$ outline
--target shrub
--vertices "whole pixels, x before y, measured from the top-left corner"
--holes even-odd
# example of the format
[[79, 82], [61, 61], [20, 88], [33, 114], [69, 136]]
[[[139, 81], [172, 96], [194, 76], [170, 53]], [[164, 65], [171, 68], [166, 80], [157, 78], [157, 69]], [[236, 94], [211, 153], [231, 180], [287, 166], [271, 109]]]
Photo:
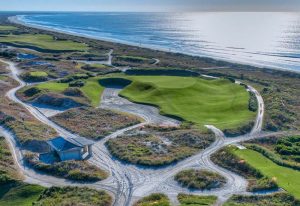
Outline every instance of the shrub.
[[199, 189], [204, 190], [204, 189], [208, 190], [221, 187], [226, 183], [226, 179], [222, 176], [216, 173], [205, 170], [200, 170], [191, 169], [187, 170], [184, 170], [176, 174], [175, 179], [175, 180], [183, 186], [192, 189]]

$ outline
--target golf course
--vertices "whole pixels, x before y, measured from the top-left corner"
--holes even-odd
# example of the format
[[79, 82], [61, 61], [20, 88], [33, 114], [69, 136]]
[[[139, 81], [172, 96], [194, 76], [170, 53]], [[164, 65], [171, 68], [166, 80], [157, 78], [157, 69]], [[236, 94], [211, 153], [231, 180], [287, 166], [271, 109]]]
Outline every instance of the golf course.
[[[218, 79], [208, 80], [203, 78], [195, 77], [163, 76], [141, 76], [113, 75], [113, 77], [120, 77], [132, 81], [131, 84], [126, 87], [121, 91], [120, 95], [134, 102], [153, 105], [159, 108], [161, 114], [174, 117], [186, 121], [191, 122], [204, 129], [204, 125], [211, 124], [221, 129], [235, 128], [248, 123], [254, 119], [256, 113], [248, 110], [249, 93], [241, 86], [224, 79]], [[106, 76], [99, 77], [94, 77], [84, 80], [85, 84], [80, 89], [90, 101], [92, 106], [99, 105], [101, 94], [105, 87], [99, 84], [99, 80], [109, 78]], [[37, 85], [38, 89], [44, 89], [55, 92], [62, 92], [69, 87], [67, 83], [48, 82]]]

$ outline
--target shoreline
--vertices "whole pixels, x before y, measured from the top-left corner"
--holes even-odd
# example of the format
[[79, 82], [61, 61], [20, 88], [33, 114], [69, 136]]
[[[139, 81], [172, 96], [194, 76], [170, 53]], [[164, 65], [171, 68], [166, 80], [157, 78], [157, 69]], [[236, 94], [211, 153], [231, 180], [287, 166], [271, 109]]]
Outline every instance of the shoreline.
[[252, 64], [249, 62], [243, 62], [236, 60], [228, 60], [224, 58], [218, 58], [207, 55], [207, 56], [203, 55], [199, 55], [191, 53], [173, 50], [162, 47], [144, 44], [133, 43], [131, 42], [114, 39], [101, 37], [97, 37], [89, 35], [73, 32], [60, 29], [45, 27], [47, 26], [43, 26], [27, 23], [21, 20], [19, 16], [23, 16], [21, 15], [13, 15], [15, 16], [10, 16], [7, 18], [10, 23], [21, 25], [23, 26], [32, 28], [51, 32], [55, 32], [72, 36], [85, 38], [89, 39], [102, 41], [108, 43], [120, 44], [125, 46], [129, 46], [158, 51], [175, 54], [181, 54], [189, 56], [203, 58], [207, 58], [218, 61], [222, 61], [227, 63], [243, 65], [248, 66], [252, 66], [261, 69], [268, 69], [282, 71], [295, 73], [300, 74], [300, 71], [298, 71], [291, 69], [273, 66], [269, 66], [267, 65], [254, 63]]

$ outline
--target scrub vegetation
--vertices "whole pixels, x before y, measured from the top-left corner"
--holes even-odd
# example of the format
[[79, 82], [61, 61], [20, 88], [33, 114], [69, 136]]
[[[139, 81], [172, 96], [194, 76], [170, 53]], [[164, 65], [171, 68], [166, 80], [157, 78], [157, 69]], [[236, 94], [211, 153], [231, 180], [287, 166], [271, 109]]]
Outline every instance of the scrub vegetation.
[[102, 138], [119, 129], [134, 125], [140, 123], [140, 119], [132, 115], [114, 112], [114, 111], [102, 109], [97, 109], [89, 107], [83, 107], [79, 108], [74, 108], [66, 111], [51, 118], [53, 121], [67, 129], [82, 136], [96, 140], [98, 140]]
[[176, 181], [184, 187], [191, 189], [208, 190], [222, 187], [226, 182], [226, 179], [222, 176], [216, 173], [210, 171], [204, 170], [200, 170], [191, 169], [187, 170], [184, 170], [176, 174], [174, 178]]
[[172, 163], [188, 157], [208, 147], [214, 140], [213, 134], [201, 133], [199, 130], [191, 129], [165, 128], [167, 129], [156, 127], [147, 127], [136, 130], [113, 139], [108, 140], [106, 144], [109, 150], [113, 155], [122, 160], [130, 163], [151, 166], [159, 166]]
[[58, 205], [63, 206], [74, 205], [91, 205], [104, 206], [108, 206], [112, 205], [112, 201], [113, 201], [112, 197], [107, 194], [107, 193], [103, 191], [99, 191], [91, 189], [84, 187], [85, 188], [73, 187], [61, 187], [63, 188], [56, 187], [52, 187], [48, 189], [47, 189], [41, 194], [39, 198], [34, 204], [36, 206], [49, 206]]
[[108, 174], [104, 171], [93, 165], [91, 165], [86, 161], [69, 161], [57, 162], [53, 164], [47, 164], [40, 162], [37, 155], [33, 153], [26, 153], [24, 157], [24, 159], [28, 165], [41, 172], [63, 178], [76, 181], [93, 182], [99, 181], [104, 179], [107, 178]]
[[135, 203], [134, 206], [169, 206], [171, 205], [169, 200], [167, 196], [163, 194], [155, 193], [143, 198]]
[[180, 204], [180, 206], [213, 206], [217, 200], [217, 197], [215, 196], [207, 196], [191, 195], [180, 193], [177, 197]]
[[270, 190], [277, 189], [278, 187], [277, 183], [278, 183], [276, 178], [273, 178], [274, 176], [266, 174], [253, 165], [251, 164], [245, 159], [237, 154], [237, 153], [242, 152], [247, 150], [240, 150], [237, 148], [232, 146], [228, 146], [228, 147], [222, 149], [212, 155], [212, 161], [220, 166], [229, 170], [237, 173], [244, 177], [249, 181], [248, 190], [251, 191], [256, 192], [254, 191]]
[[273, 206], [299, 206], [300, 202], [290, 195], [285, 193], [277, 193], [273, 195], [268, 195], [250, 196], [234, 195], [223, 205], [226, 206], [264, 206], [268, 205]]

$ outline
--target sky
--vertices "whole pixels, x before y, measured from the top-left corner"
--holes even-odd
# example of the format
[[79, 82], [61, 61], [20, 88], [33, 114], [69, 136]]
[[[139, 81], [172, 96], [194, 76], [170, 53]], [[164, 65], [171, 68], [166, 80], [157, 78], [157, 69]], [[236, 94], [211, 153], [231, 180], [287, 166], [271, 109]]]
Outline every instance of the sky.
[[0, 11], [300, 11], [300, 0], [0, 0]]

